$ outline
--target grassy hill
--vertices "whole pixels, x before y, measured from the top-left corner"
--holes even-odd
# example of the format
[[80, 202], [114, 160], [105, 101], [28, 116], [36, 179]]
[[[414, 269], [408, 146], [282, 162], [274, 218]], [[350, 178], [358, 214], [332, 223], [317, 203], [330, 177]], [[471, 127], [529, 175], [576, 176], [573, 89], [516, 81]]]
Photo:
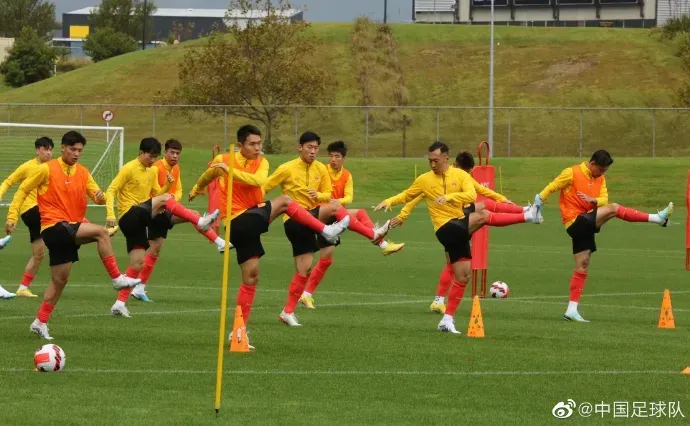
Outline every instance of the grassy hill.
[[[674, 55], [673, 48], [656, 41], [647, 30], [576, 28], [531, 28], [497, 27], [496, 32], [496, 106], [564, 106], [671, 107], [675, 102], [677, 89], [684, 77], [681, 60]], [[488, 28], [483, 26], [429, 26], [393, 25], [399, 45], [398, 50], [413, 106], [485, 106], [488, 101]], [[0, 91], [0, 102], [47, 103], [147, 104], [153, 102], [157, 94], [169, 91], [177, 83], [177, 65], [187, 49], [199, 48], [201, 41], [121, 56], [16, 90]], [[649, 111], [595, 111], [582, 114], [584, 151], [605, 145], [618, 155], [647, 156], [651, 153], [652, 127], [656, 125], [657, 155], [690, 155], [686, 134], [690, 134], [690, 122], [684, 114], [659, 111], [654, 119]], [[507, 155], [509, 113], [512, 156], [577, 155], [580, 137], [580, 111], [500, 110], [496, 114], [496, 154]], [[160, 138], [175, 137], [200, 148], [224, 142], [223, 118], [198, 115], [189, 121], [164, 108], [115, 107], [116, 125], [125, 126], [129, 143], [153, 133]], [[407, 131], [407, 154], [413, 156], [422, 155], [428, 142], [436, 138], [436, 119], [440, 116], [440, 136], [456, 146], [469, 145], [486, 138], [486, 110], [410, 110], [405, 111], [413, 120]], [[340, 85], [336, 100], [337, 105], [356, 105], [358, 97], [354, 83], [352, 57], [349, 48], [350, 24], [314, 24], [314, 30], [323, 36], [325, 43], [319, 54], [318, 62], [337, 71]], [[299, 115], [297, 130], [315, 129], [327, 140], [342, 138], [351, 143], [355, 155], [364, 154], [365, 114], [356, 108], [305, 111]], [[15, 107], [9, 112], [14, 122], [77, 123], [100, 125], [100, 107]], [[369, 128], [368, 155], [401, 155], [403, 137], [402, 124], [394, 129]], [[280, 126], [278, 133], [285, 150], [290, 150], [295, 136], [295, 116], [291, 113]], [[228, 117], [228, 136], [230, 141], [237, 125], [245, 120]], [[0, 106], [0, 117], [7, 117], [6, 106]]]

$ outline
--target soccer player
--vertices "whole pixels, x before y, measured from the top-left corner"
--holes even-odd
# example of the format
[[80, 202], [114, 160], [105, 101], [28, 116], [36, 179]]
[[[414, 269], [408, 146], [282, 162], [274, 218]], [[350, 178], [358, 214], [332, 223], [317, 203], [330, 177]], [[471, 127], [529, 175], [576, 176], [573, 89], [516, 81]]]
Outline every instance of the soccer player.
[[597, 150], [589, 160], [564, 169], [559, 176], [535, 196], [535, 204], [540, 208], [552, 193], [561, 191], [559, 205], [563, 224], [572, 241], [572, 247], [575, 263], [575, 269], [571, 278], [569, 303], [564, 318], [571, 321], [588, 322], [579, 313], [578, 308], [579, 300], [584, 288], [592, 253], [596, 252], [595, 234], [599, 233], [602, 226], [611, 219], [618, 218], [628, 222], [643, 222], [654, 223], [666, 227], [675, 206], [670, 202], [667, 207], [657, 214], [644, 213], [613, 203], [609, 204], [608, 192], [604, 175], [613, 163], [611, 155], [605, 150]]
[[[29, 288], [36, 274], [45, 255], [45, 245], [41, 237], [41, 222], [39, 210], [36, 199], [36, 193], [34, 190], [26, 199], [24, 203], [20, 208], [21, 219], [29, 230], [29, 237], [32, 250], [32, 255], [25, 268], [21, 283], [15, 294], [19, 297], [38, 297]], [[0, 186], [0, 200], [4, 196], [9, 189], [15, 184], [21, 184], [27, 177], [31, 176], [35, 169], [42, 164], [51, 160], [54, 146], [52, 139], [45, 137], [41, 137], [36, 140], [34, 144], [36, 153], [35, 157], [19, 166]]]
[[[136, 286], [131, 295], [138, 300], [145, 302], [151, 302], [146, 293], [146, 286], [160, 254], [161, 249], [169, 231], [174, 225], [185, 222], [179, 218], [173, 218], [170, 212], [166, 211], [154, 217], [148, 229], [148, 235], [149, 245], [140, 274], [141, 283]], [[157, 172], [158, 183], [164, 193], [170, 194], [176, 201], [181, 202], [183, 192], [179, 162], [182, 150], [182, 145], [178, 140], [170, 139], [164, 144], [164, 157], [153, 164]], [[225, 249], [225, 242], [212, 228], [202, 233], [207, 239], [216, 245], [221, 254]], [[152, 193], [151, 197], [157, 196]]]
[[[486, 209], [494, 213], [502, 213], [523, 214], [529, 210], [529, 206], [523, 207], [515, 205], [504, 196], [480, 184], [473, 177], [472, 179], [474, 188], [478, 195], [481, 195], [487, 198], [482, 202], [472, 203], [464, 207], [464, 213], [469, 214], [474, 212], [479, 213]], [[436, 295], [430, 306], [430, 311], [445, 314], [445, 298], [452, 283], [454, 275], [452, 266], [447, 258], [446, 266], [441, 272], [437, 289]], [[400, 227], [409, 216], [416, 205], [424, 198], [421, 194], [419, 197], [405, 205], [398, 216], [391, 220], [391, 227]], [[468, 152], [462, 152], [456, 156], [454, 167], [459, 168], [470, 174], [475, 166], [475, 161], [473, 155]]]
[[[164, 192], [158, 181], [158, 169], [152, 167], [161, 152], [161, 144], [156, 138], [142, 138], [138, 157], [124, 165], [106, 191], [107, 226], [115, 226], [114, 202], [117, 197], [118, 204], [119, 226], [125, 236], [130, 263], [125, 275], [132, 278], [138, 278], [144, 266], [144, 261], [149, 244], [149, 235], [160, 236], [163, 228], [168, 229], [171, 223], [192, 222], [200, 233], [206, 232], [217, 218], [220, 211], [202, 217], [196, 212], [187, 209], [170, 194]], [[133, 291], [130, 287], [121, 290], [115, 303], [110, 310], [113, 316], [131, 317], [125, 303]], [[153, 220], [159, 216], [169, 214], [165, 220]]]
[[63, 135], [61, 143], [61, 156], [41, 165], [20, 185], [9, 209], [7, 220], [9, 234], [14, 231], [21, 207], [32, 191], [37, 190], [37, 198], [41, 219], [41, 236], [48, 249], [51, 272], [51, 282], [46, 290], [37, 316], [29, 330], [44, 339], [51, 340], [47, 323], [67, 283], [73, 263], [79, 260], [78, 251], [82, 245], [96, 242], [101, 261], [111, 277], [115, 289], [129, 288], [135, 286], [140, 281], [121, 274], [112, 250], [110, 232], [105, 228], [85, 221], [84, 217], [87, 206], [87, 195], [98, 204], [105, 204], [105, 196], [96, 183], [87, 168], [77, 163], [87, 142], [83, 135], [75, 131], [70, 131]]
[[350, 217], [332, 225], [326, 225], [313, 216], [287, 195], [282, 195], [270, 201], [264, 202], [262, 188], [268, 178], [269, 163], [261, 154], [262, 142], [260, 129], [251, 125], [245, 125], [237, 131], [237, 146], [240, 150], [232, 154], [223, 154], [220, 162], [214, 163], [200, 178], [189, 194], [190, 201], [204, 190], [206, 186], [219, 177], [222, 187], [228, 188], [229, 163], [233, 161], [232, 209], [228, 218], [222, 222], [227, 225], [231, 220], [230, 241], [235, 247], [242, 275], [242, 282], [237, 297], [237, 305], [241, 306], [245, 325], [248, 321], [259, 278], [259, 260], [265, 253], [259, 236], [268, 230], [269, 224], [281, 214], [286, 214], [294, 221], [323, 236], [326, 241], [336, 242], [339, 234], [345, 231]]
[[[321, 143], [321, 138], [313, 132], [307, 132], [301, 135], [298, 146], [299, 157], [278, 167], [263, 187], [264, 194], [280, 185], [282, 193], [287, 195], [314, 216], [324, 223], [331, 223], [334, 219], [340, 221], [349, 217], [349, 229], [363, 235], [377, 246], [390, 230], [390, 221], [375, 229], [360, 222], [355, 215], [350, 213], [337, 201], [332, 202], [332, 190], [330, 176], [325, 165], [315, 159]], [[295, 308], [306, 287], [309, 271], [312, 265], [313, 253], [321, 248], [338, 242], [320, 241], [313, 231], [284, 215], [284, 227], [285, 233], [292, 246], [296, 270], [289, 287], [288, 297], [284, 308], [279, 316], [279, 320], [290, 326], [300, 326], [294, 314]]]
[[[343, 141], [337, 141], [328, 145], [329, 162], [326, 167], [330, 178], [332, 187], [331, 202], [338, 202], [344, 206], [352, 203], [354, 195], [354, 185], [351, 173], [343, 167], [347, 154], [347, 147]], [[313, 295], [333, 261], [333, 254], [336, 246], [328, 244], [322, 244], [323, 239], [317, 238], [319, 249], [319, 261], [309, 275], [305, 291], [300, 298], [300, 302], [309, 309], [315, 309]], [[378, 244], [385, 256], [398, 252], [404, 248], [404, 244], [393, 243], [382, 239]], [[362, 224], [371, 228], [376, 228], [364, 209], [348, 209], [348, 213], [355, 216]]]
[[466, 171], [449, 166], [449, 148], [444, 142], [435, 142], [428, 149], [428, 158], [431, 171], [420, 175], [407, 190], [380, 203], [374, 210], [388, 209], [392, 206], [409, 202], [421, 195], [426, 199], [429, 212], [438, 241], [443, 245], [453, 269], [454, 279], [448, 298], [448, 303], [443, 317], [438, 325], [439, 331], [460, 334], [456, 329], [453, 317], [461, 300], [470, 277], [471, 261], [470, 239], [472, 234], [485, 225], [501, 227], [526, 222], [539, 224], [544, 221], [535, 205], [523, 214], [494, 213], [487, 210], [476, 212], [464, 211], [464, 206], [476, 202], [476, 192], [473, 179]]

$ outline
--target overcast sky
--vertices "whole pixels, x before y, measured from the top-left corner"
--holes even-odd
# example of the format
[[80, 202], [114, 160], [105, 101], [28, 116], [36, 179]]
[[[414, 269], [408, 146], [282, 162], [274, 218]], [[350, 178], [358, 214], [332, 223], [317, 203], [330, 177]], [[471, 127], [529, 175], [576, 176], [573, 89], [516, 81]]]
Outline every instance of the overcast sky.
[[[305, 17], [308, 21], [323, 22], [345, 22], [354, 20], [358, 16], [365, 15], [375, 20], [382, 20], [384, 0], [293, 0], [293, 6], [306, 4], [307, 10]], [[158, 8], [190, 8], [225, 9], [228, 5], [228, 0], [154, 0]], [[410, 21], [412, 12], [412, 0], [388, 0], [388, 22]], [[85, 7], [96, 6], [100, 3], [99, 0], [54, 0], [56, 7], [57, 20], [62, 22], [62, 14], [67, 12]]]

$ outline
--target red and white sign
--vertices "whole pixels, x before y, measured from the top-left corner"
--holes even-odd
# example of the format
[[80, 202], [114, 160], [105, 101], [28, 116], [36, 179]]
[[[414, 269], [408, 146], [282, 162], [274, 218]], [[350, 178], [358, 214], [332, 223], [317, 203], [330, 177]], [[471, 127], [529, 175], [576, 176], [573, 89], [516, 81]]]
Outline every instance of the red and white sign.
[[104, 121], [109, 122], [113, 120], [114, 118], [114, 114], [113, 112], [109, 110], [104, 110], [106, 111], [103, 111], [101, 116]]

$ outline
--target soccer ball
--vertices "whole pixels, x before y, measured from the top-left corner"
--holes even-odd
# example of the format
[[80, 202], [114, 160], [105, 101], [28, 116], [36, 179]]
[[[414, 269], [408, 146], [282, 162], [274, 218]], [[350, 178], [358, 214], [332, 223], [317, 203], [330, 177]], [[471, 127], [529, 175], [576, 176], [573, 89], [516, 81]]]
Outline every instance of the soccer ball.
[[492, 284], [490, 288], [490, 293], [492, 298], [504, 298], [508, 297], [509, 293], [509, 288], [507, 284], [501, 281], [497, 281]]
[[60, 371], [64, 368], [66, 359], [65, 353], [59, 346], [52, 344], [48, 344], [43, 346], [34, 353], [34, 363], [37, 371], [45, 372]]

